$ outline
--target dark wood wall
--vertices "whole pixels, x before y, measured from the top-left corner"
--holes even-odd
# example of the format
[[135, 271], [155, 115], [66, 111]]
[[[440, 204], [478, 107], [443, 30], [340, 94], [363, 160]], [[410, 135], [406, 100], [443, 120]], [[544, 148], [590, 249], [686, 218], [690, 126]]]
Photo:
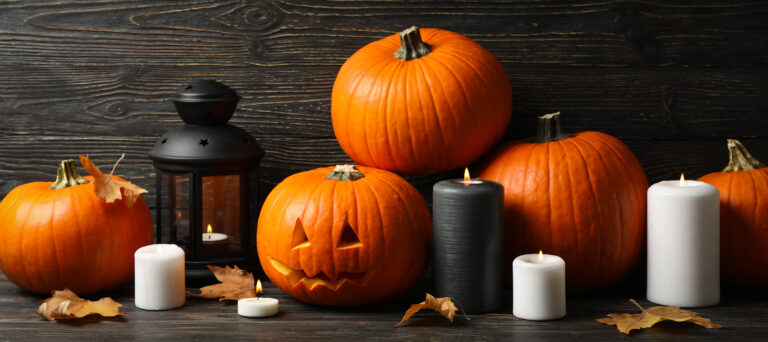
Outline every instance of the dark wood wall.
[[[236, 89], [243, 98], [233, 122], [259, 138], [267, 152], [261, 170], [263, 194], [288, 175], [302, 170], [349, 161], [334, 139], [330, 117], [330, 94], [336, 73], [345, 59], [365, 44], [413, 25], [444, 28], [465, 34], [492, 52], [503, 63], [514, 89], [514, 112], [506, 139], [533, 135], [536, 115], [562, 110], [565, 131], [600, 130], [620, 138], [633, 150], [645, 168], [651, 182], [678, 177], [681, 170], [694, 178], [722, 168], [727, 163], [725, 137], [740, 138], [759, 160], [768, 161], [768, 66], [768, 3], [759, 0], [595, 1], [305, 1], [301, 0], [239, 1], [63, 1], [0, 1], [0, 197], [23, 182], [52, 180], [59, 160], [86, 153], [106, 169], [123, 151], [127, 156], [118, 173], [149, 189], [154, 189], [154, 171], [147, 154], [157, 135], [181, 123], [167, 98], [192, 78], [214, 78]], [[429, 193], [432, 180], [452, 173], [411, 179], [425, 194]], [[154, 193], [146, 197], [154, 204]]]

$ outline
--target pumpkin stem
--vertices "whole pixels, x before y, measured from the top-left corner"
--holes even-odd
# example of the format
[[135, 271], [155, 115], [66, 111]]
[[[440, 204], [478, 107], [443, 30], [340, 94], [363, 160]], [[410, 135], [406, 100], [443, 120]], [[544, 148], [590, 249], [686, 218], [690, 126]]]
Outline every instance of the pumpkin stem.
[[743, 145], [737, 139], [727, 139], [727, 146], [729, 150], [729, 163], [723, 170], [723, 172], [728, 172], [764, 168], [765, 165], [753, 157]]
[[366, 176], [357, 169], [355, 165], [336, 165], [334, 169], [327, 175], [326, 179], [332, 180], [349, 181], [354, 181], [362, 178]]
[[543, 115], [538, 117], [538, 125], [537, 134], [534, 142], [539, 143], [543, 143], [557, 141], [569, 138], [562, 132], [560, 122], [560, 112]]
[[57, 177], [55, 182], [51, 185], [49, 189], [63, 189], [72, 186], [84, 184], [88, 183], [88, 181], [79, 175], [74, 161], [74, 160], [63, 160], [57, 170]]
[[423, 41], [418, 27], [413, 26], [401, 32], [400, 33], [400, 40], [401, 44], [400, 49], [395, 52], [395, 56], [403, 61], [407, 61], [420, 58], [428, 55], [431, 51], [431, 47]]

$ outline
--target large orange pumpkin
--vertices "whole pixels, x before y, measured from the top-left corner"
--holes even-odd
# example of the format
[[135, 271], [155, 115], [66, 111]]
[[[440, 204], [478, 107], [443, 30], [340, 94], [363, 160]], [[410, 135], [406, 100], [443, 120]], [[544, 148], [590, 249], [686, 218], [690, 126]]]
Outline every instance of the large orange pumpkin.
[[645, 230], [647, 178], [640, 164], [628, 148], [617, 139], [603, 133], [591, 131], [565, 135], [560, 130], [559, 113], [539, 117], [539, 132], [535, 140], [510, 142], [500, 147], [480, 167], [479, 177], [504, 184], [507, 266], [515, 256], [540, 250], [561, 256], [568, 266], [566, 285], [570, 291], [581, 291], [595, 289], [617, 281], [632, 270], [641, 252]]
[[36, 182], [24, 184], [13, 189], [0, 204], [0, 268], [13, 283], [31, 292], [49, 294], [54, 290], [68, 288], [78, 294], [86, 294], [106, 291], [126, 283], [133, 278], [133, 253], [140, 247], [152, 243], [152, 221], [148, 206], [140, 196], [130, 209], [123, 199], [109, 204], [96, 197], [91, 177], [80, 178], [73, 160], [62, 161], [56, 182]]
[[768, 255], [765, 251], [768, 247], [768, 167], [754, 158], [738, 140], [728, 139], [728, 147], [730, 154], [730, 162], [722, 172], [709, 173], [698, 180], [714, 185], [720, 192], [721, 271], [724, 280], [743, 287], [760, 290], [768, 290]]
[[323, 305], [358, 305], [374, 302], [397, 295], [412, 286], [422, 274], [428, 260], [431, 244], [431, 218], [423, 198], [408, 182], [391, 172], [361, 166], [357, 169], [347, 165], [315, 169], [290, 176], [274, 188], [265, 201], [258, 222], [257, 243], [259, 259], [266, 274], [273, 283], [290, 295], [305, 302]]
[[493, 146], [504, 135], [512, 110], [512, 93], [509, 80], [502, 66], [492, 54], [465, 36], [445, 30], [413, 27], [400, 33], [366, 45], [349, 58], [340, 69], [333, 87], [331, 112], [335, 135], [344, 151], [357, 163], [406, 174], [430, 174], [466, 166]]

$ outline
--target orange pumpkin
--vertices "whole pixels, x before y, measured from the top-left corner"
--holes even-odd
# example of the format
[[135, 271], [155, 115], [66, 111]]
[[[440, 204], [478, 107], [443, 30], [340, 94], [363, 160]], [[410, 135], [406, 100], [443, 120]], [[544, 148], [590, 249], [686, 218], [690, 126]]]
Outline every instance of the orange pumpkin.
[[126, 283], [133, 278], [133, 254], [137, 248], [152, 243], [153, 226], [149, 209], [141, 196], [129, 209], [122, 199], [109, 204], [95, 197], [92, 177], [80, 178], [73, 160], [62, 162], [56, 182], [36, 182], [24, 184], [13, 189], [0, 204], [0, 269], [15, 284], [29, 291], [42, 294], [50, 294], [52, 290], [67, 288], [81, 295], [106, 291]]
[[340, 69], [333, 86], [331, 111], [334, 132], [343, 150], [357, 163], [405, 174], [430, 174], [466, 166], [493, 146], [504, 135], [512, 110], [512, 95], [511, 86], [504, 69], [492, 54], [465, 36], [445, 30], [413, 27], [400, 33], [366, 45], [349, 58]]
[[422, 274], [430, 255], [431, 237], [431, 218], [423, 198], [410, 184], [400, 177], [390, 172], [373, 168], [346, 165], [316, 169], [296, 174], [287, 178], [273, 189], [265, 201], [258, 221], [257, 244], [259, 258], [263, 269], [271, 281], [285, 292], [304, 302], [323, 305], [359, 305], [378, 301], [395, 296], [412, 286]]
[[561, 256], [568, 266], [566, 285], [570, 291], [582, 291], [594, 289], [616, 282], [632, 270], [641, 253], [645, 229], [647, 179], [642, 167], [628, 148], [617, 139], [603, 133], [591, 131], [565, 135], [560, 130], [559, 113], [539, 117], [539, 133], [534, 141], [518, 141], [507, 143], [494, 152], [480, 167], [479, 177], [504, 184], [507, 266], [515, 256], [540, 251]]
[[720, 193], [721, 269], [723, 280], [747, 288], [762, 290], [768, 289], [768, 256], [765, 251], [768, 246], [768, 167], [754, 158], [738, 140], [728, 139], [728, 147], [730, 154], [729, 165], [721, 172], [710, 173], [698, 179], [717, 187]]

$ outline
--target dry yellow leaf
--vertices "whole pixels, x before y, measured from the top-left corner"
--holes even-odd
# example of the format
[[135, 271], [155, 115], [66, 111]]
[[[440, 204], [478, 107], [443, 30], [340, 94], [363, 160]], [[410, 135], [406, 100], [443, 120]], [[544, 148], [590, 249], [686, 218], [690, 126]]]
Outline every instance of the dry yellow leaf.
[[125, 157], [124, 153], [115, 164], [110, 174], [108, 175], [103, 174], [95, 164], [86, 156], [79, 156], [80, 162], [86, 170], [94, 179], [94, 192], [98, 198], [108, 203], [112, 203], [116, 200], [125, 198], [127, 206], [130, 208], [142, 193], [147, 193], [148, 191], [130, 182], [114, 178], [113, 175], [118, 163]]
[[207, 286], [200, 288], [200, 293], [196, 294], [189, 291], [186, 292], [192, 296], [206, 298], [219, 298], [220, 301], [227, 300], [238, 300], [244, 298], [256, 297], [253, 274], [244, 270], [239, 269], [238, 266], [222, 268], [208, 264], [208, 268], [221, 283]]
[[[414, 304], [408, 309], [400, 322], [395, 325], [396, 328], [412, 317], [416, 313], [422, 309], [430, 309], [439, 313], [453, 322], [454, 318], [456, 314], [457, 308], [450, 297], [446, 297], [436, 298], [427, 292], [425, 300], [418, 304]], [[465, 317], [469, 320], [469, 318], [465, 313]]]
[[93, 314], [98, 314], [105, 317], [121, 316], [125, 313], [119, 310], [120, 304], [108, 297], [104, 297], [97, 301], [88, 301], [79, 297], [69, 289], [60, 290], [54, 291], [52, 297], [42, 301], [37, 311], [41, 316], [49, 320], [56, 320], [80, 318]]
[[723, 327], [712, 322], [708, 319], [701, 317], [698, 313], [691, 311], [682, 309], [676, 306], [655, 306], [646, 310], [633, 299], [629, 300], [638, 307], [642, 312], [638, 314], [629, 314], [625, 313], [619, 314], [608, 314], [608, 318], [601, 318], [596, 321], [610, 325], [615, 325], [620, 332], [628, 335], [632, 330], [649, 328], [662, 321], [669, 320], [679, 322], [689, 322], [707, 328], [721, 328]]

